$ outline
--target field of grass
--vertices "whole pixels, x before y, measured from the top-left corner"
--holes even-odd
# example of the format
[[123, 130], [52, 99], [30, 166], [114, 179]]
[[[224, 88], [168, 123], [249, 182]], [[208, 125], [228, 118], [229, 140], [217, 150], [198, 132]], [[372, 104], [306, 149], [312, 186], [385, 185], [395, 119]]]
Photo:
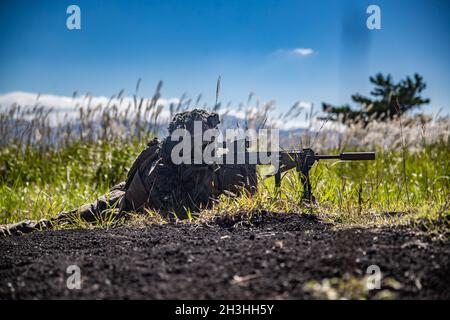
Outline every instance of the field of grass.
[[[318, 207], [306, 207], [300, 204], [301, 186], [294, 171], [286, 174], [280, 190], [274, 188], [273, 178], [260, 182], [258, 193], [253, 198], [243, 195], [234, 198], [223, 196], [213, 209], [203, 212], [203, 216], [244, 212], [256, 213], [262, 211], [317, 214], [336, 223], [365, 225], [382, 224], [409, 224], [419, 229], [446, 235], [450, 229], [450, 144], [448, 131], [450, 122], [448, 117], [421, 122], [411, 117], [384, 123], [374, 123], [366, 127], [350, 126], [344, 131], [340, 130], [339, 139], [330, 138], [330, 130], [321, 132], [314, 141], [316, 148], [322, 152], [335, 153], [356, 150], [377, 151], [377, 161], [358, 162], [322, 161], [315, 165], [311, 173], [313, 190], [318, 202]], [[69, 126], [53, 128], [45, 118], [49, 116], [39, 108], [34, 108], [35, 120], [26, 122], [29, 113], [20, 112], [15, 108], [3, 110], [0, 118], [4, 133], [0, 146], [0, 224], [11, 223], [26, 219], [37, 219], [53, 217], [62, 211], [76, 208], [95, 199], [115, 184], [125, 179], [127, 171], [152, 134], [147, 122], [140, 120], [131, 122], [120, 116], [113, 103], [111, 110], [98, 112], [97, 126], [92, 126], [95, 117], [80, 111], [79, 128]], [[135, 114], [155, 124], [156, 117], [150, 111], [161, 112], [153, 98], [147, 102], [135, 98]], [[310, 139], [313, 134], [306, 132], [303, 140]], [[23, 126], [25, 122], [35, 127]]]
[[[421, 151], [409, 152], [377, 150], [377, 160], [369, 162], [320, 161], [311, 171], [314, 193], [319, 203], [318, 207], [306, 208], [300, 204], [301, 185], [294, 171], [284, 176], [281, 189], [276, 191], [272, 178], [260, 182], [259, 192], [251, 198], [244, 195], [234, 198], [224, 196], [214, 208], [213, 213], [225, 214], [245, 211], [256, 212], [263, 210], [277, 212], [311, 212], [320, 214], [336, 222], [356, 224], [389, 223], [420, 223], [421, 227], [436, 231], [449, 232], [449, 210], [450, 182], [449, 169], [450, 149], [447, 143], [443, 142], [425, 146]], [[146, 140], [137, 141], [79, 142], [61, 149], [48, 148], [44, 150], [42, 148], [30, 146], [20, 151], [17, 146], [12, 145], [0, 148], [0, 223], [10, 223], [25, 219], [37, 219], [53, 217], [62, 211], [75, 208], [94, 199], [108, 190], [110, 186], [124, 180], [128, 168], [144, 146]], [[339, 150], [329, 150], [331, 154]]]

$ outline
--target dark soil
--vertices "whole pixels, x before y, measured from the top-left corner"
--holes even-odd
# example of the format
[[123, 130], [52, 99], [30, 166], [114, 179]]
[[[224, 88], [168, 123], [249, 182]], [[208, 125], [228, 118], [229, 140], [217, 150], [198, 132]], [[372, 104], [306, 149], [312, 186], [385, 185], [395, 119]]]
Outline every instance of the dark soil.
[[[369, 265], [378, 265], [383, 273], [382, 289], [390, 289], [399, 298], [450, 299], [450, 243], [414, 233], [406, 228], [343, 229], [324, 223], [313, 216], [286, 214], [264, 214], [251, 218], [221, 218], [206, 224], [193, 224], [185, 223], [149, 226], [144, 228], [122, 226], [108, 230], [104, 229], [35, 232], [31, 234], [0, 239], [0, 299], [128, 298], [135, 299], [265, 299], [282, 298], [307, 299], [315, 297], [314, 293], [305, 289], [305, 283], [310, 280], [322, 281], [327, 278], [347, 278], [351, 276], [362, 280]], [[66, 268], [74, 264], [80, 266], [82, 283], [80, 290], [68, 290], [66, 284], [67, 277]], [[396, 279], [400, 285], [389, 285], [387, 279]], [[379, 290], [371, 290], [366, 297], [375, 297]]]

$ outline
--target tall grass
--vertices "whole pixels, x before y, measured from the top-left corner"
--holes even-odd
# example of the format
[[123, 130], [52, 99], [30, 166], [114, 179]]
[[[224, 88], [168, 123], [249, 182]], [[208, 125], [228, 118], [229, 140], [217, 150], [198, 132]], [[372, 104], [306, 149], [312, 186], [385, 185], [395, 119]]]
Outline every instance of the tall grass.
[[[64, 210], [75, 208], [94, 199], [125, 178], [127, 170], [150, 137], [161, 132], [161, 128], [174, 113], [194, 107], [208, 107], [199, 99], [194, 100], [183, 97], [175, 103], [160, 104], [160, 83], [151, 99], [139, 97], [139, 81], [132, 99], [124, 96], [123, 91], [111, 97], [107, 105], [90, 106], [89, 97], [83, 99], [84, 104], [75, 103], [76, 113], [66, 116], [65, 121], [56, 122], [52, 120], [52, 111], [36, 102], [34, 106], [4, 106], [0, 108], [0, 223], [11, 223], [25, 218], [36, 219], [53, 216]], [[365, 224], [372, 223], [408, 222], [445, 232], [449, 230], [450, 170], [450, 117], [405, 116], [386, 122], [371, 121], [367, 126], [357, 123], [345, 125], [318, 121], [313, 109], [305, 110], [297, 103], [288, 112], [277, 117], [272, 114], [274, 107], [272, 102], [262, 104], [251, 93], [242, 113], [246, 127], [278, 126], [285, 119], [304, 116], [308, 124], [306, 130], [283, 135], [281, 140], [282, 146], [299, 148], [313, 146], [316, 151], [332, 153], [356, 150], [377, 150], [376, 162], [358, 162], [320, 161], [311, 172], [313, 189], [319, 204], [318, 208], [308, 209], [336, 222]], [[223, 196], [210, 212], [203, 214], [230, 214], [243, 211], [254, 212], [263, 210], [281, 212], [302, 212], [306, 209], [300, 205], [301, 185], [294, 171], [284, 176], [281, 190], [275, 190], [272, 179], [260, 182], [259, 192], [252, 198], [244, 195], [235, 198]], [[213, 109], [226, 117], [230, 109], [221, 106], [217, 94]]]

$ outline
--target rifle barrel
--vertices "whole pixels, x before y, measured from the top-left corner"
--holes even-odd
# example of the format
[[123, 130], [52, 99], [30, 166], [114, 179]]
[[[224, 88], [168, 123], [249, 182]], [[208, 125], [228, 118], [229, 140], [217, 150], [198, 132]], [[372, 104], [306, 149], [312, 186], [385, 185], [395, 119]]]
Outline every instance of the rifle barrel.
[[345, 152], [338, 155], [316, 155], [316, 159], [318, 160], [323, 159], [331, 159], [350, 160], [375, 160], [375, 152]]
[[340, 155], [316, 155], [315, 157], [317, 160], [324, 159], [340, 159]]
[[[269, 159], [271, 154], [286, 155], [282, 158], [287, 162], [284, 164], [289, 163], [293, 166], [295, 165], [296, 154], [300, 154], [300, 151], [291, 151], [287, 152], [281, 153], [273, 152], [266, 153], [254, 152], [239, 152], [232, 154], [230, 158], [226, 153], [219, 157], [221, 157], [223, 161], [222, 163], [228, 163], [229, 160], [234, 164], [239, 163], [235, 161], [240, 158], [243, 163], [249, 163], [249, 161], [255, 164], [266, 164]], [[375, 152], [345, 152], [338, 155], [315, 155], [313, 156], [315, 160], [328, 159], [335, 159], [347, 161], [348, 160], [375, 160]]]

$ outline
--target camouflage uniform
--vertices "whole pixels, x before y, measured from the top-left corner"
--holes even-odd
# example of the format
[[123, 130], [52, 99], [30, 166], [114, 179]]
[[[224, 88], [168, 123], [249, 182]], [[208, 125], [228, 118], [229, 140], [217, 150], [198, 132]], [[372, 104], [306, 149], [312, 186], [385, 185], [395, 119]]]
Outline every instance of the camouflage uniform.
[[[108, 194], [100, 197], [93, 203], [85, 205], [78, 209], [68, 212], [64, 212], [52, 220], [26, 221], [6, 226], [0, 226], [0, 233], [9, 234], [27, 233], [37, 229], [45, 229], [51, 227], [53, 223], [69, 222], [76, 218], [89, 222], [93, 222], [112, 214], [116, 218], [126, 217], [129, 212], [142, 212], [146, 209], [156, 210], [166, 217], [171, 213], [175, 213], [179, 218], [185, 218], [188, 212], [197, 212], [204, 208], [210, 208], [214, 199], [224, 192], [238, 193], [243, 188], [250, 193], [255, 193], [257, 184], [256, 165], [239, 165], [173, 164], [170, 157], [173, 146], [178, 144], [167, 137], [161, 143], [156, 138], [150, 141], [134, 162], [127, 175], [127, 180], [113, 187]], [[216, 128], [219, 123], [219, 119], [217, 114], [197, 109], [177, 114], [169, 125], [169, 134], [178, 129], [183, 128], [192, 133], [194, 121], [201, 121], [203, 131]]]

